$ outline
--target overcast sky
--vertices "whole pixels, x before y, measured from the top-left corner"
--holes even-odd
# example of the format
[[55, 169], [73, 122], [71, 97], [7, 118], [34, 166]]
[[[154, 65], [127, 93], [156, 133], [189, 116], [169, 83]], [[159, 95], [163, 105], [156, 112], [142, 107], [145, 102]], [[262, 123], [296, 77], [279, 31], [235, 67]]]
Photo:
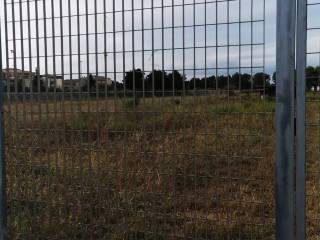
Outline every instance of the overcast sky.
[[[123, 70], [127, 71], [133, 69], [133, 59], [136, 68], [142, 68], [143, 54], [146, 73], [152, 69], [152, 45], [154, 48], [154, 67], [162, 70], [162, 56], [164, 60], [164, 69], [168, 71], [176, 69], [182, 72], [185, 68], [185, 73], [188, 77], [192, 77], [194, 73], [199, 77], [204, 76], [206, 68], [208, 75], [239, 72], [240, 66], [242, 72], [253, 72], [265, 71], [271, 74], [275, 69], [276, 13], [276, 0], [233, 0], [229, 1], [221, 0], [217, 3], [213, 0], [194, 0], [184, 0], [184, 9], [182, 6], [183, 0], [163, 0], [163, 16], [162, 12], [162, 0], [153, 0], [153, 9], [154, 23], [153, 27], [154, 39], [152, 44], [152, 0], [144, 0], [142, 12], [142, 0], [124, 0], [124, 8], [121, 0], [115, 0], [115, 7], [112, 0], [96, 0], [97, 17], [95, 22], [95, 0], [87, 0], [88, 20], [85, 16], [86, 10], [86, 0], [79, 0], [80, 22], [80, 49], [78, 45], [77, 0], [70, 0], [70, 7], [71, 18], [69, 18], [68, 0], [38, 0], [38, 28], [35, 21], [36, 15], [35, 1], [30, 0], [31, 52], [29, 50], [28, 27], [28, 9], [27, 0], [21, 0], [21, 17], [19, 1], [15, 0], [14, 10], [11, 3], [7, 5], [8, 35], [9, 58], [13, 58], [15, 52], [17, 59], [16, 63], [18, 68], [22, 67], [22, 61], [21, 27], [20, 20], [22, 16], [24, 68], [29, 70], [29, 56], [32, 55], [32, 69], [37, 68], [37, 45], [39, 49], [39, 66], [41, 73], [45, 73], [45, 62], [47, 62], [48, 72], [54, 73], [54, 60], [52, 56], [55, 55], [55, 74], [62, 74], [62, 67], [66, 79], [70, 78], [70, 65], [72, 69], [73, 78], [77, 78], [79, 62], [78, 57], [80, 51], [81, 72], [87, 74], [87, 66], [90, 73], [104, 75], [105, 69], [109, 77], [114, 78], [114, 59], [116, 59], [117, 82], [122, 80]], [[308, 35], [308, 51], [320, 51], [319, 35], [320, 30], [313, 30]], [[309, 9], [309, 27], [317, 28], [320, 24], [319, 19], [320, 5], [316, 5]], [[309, 54], [308, 59], [308, 64], [315, 64], [319, 62], [319, 54]], [[61, 57], [61, 24], [60, 19], [62, 11], [63, 47], [63, 65]], [[52, 18], [52, 3], [54, 7], [54, 28], [55, 40], [53, 43]], [[46, 10], [46, 45], [44, 35], [44, 2]], [[16, 20], [14, 35], [12, 20], [13, 12]], [[2, 21], [2, 36], [4, 36], [4, 18], [1, 13]], [[9, 60], [10, 67], [14, 67], [14, 60]], [[86, 35], [88, 21], [88, 50]], [[104, 1], [106, 1], [106, 14], [104, 15]], [[162, 36], [162, 18], [165, 30]], [[132, 1], [135, 9], [132, 17]], [[35, 41], [38, 29], [39, 41]], [[107, 47], [107, 57], [104, 48], [104, 42]], [[164, 39], [164, 50], [162, 50], [162, 38]], [[104, 27], [104, 20], [106, 20], [106, 35]], [[134, 27], [134, 46], [132, 35]], [[185, 30], [183, 35], [183, 21], [185, 26]], [[1, 45], [5, 46], [4, 37]], [[205, 38], [205, 21], [207, 25]], [[2, 56], [7, 57], [4, 50]], [[105, 58], [107, 62], [107, 70], [105, 66]], [[172, 12], [172, 2], [175, 5]], [[126, 52], [123, 55], [123, 45]], [[142, 42], [144, 33], [144, 47]], [[71, 33], [71, 46], [69, 43]], [[72, 54], [70, 63], [70, 50]], [[185, 61], [182, 60], [185, 53]], [[183, 20], [183, 9], [185, 16]], [[45, 50], [47, 44], [47, 55]], [[135, 54], [131, 52], [134, 48]], [[123, 26], [125, 31], [123, 36]], [[97, 39], [95, 34], [97, 29]], [[114, 46], [114, 36], [116, 41]]]

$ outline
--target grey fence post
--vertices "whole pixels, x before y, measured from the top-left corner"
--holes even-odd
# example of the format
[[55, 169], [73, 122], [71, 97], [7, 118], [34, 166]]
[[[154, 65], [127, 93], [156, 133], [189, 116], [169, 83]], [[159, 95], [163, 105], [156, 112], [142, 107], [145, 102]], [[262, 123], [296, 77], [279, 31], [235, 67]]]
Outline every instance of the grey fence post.
[[276, 135], [277, 139], [276, 156], [276, 170], [277, 174], [276, 181], [276, 235], [278, 240], [285, 240], [294, 239], [294, 180], [295, 176], [294, 171], [294, 89], [295, 67], [295, 34], [296, 12], [296, 1], [290, 0], [277, 0], [277, 54], [277, 72], [276, 123]]
[[6, 224], [6, 177], [4, 153], [5, 140], [4, 137], [4, 120], [3, 113], [4, 115], [3, 106], [3, 79], [2, 58], [2, 45], [1, 22], [0, 25], [0, 240], [4, 240], [5, 238]]
[[305, 220], [305, 124], [306, 120], [305, 119], [306, 115], [305, 113], [306, 109], [305, 105], [306, 101], [305, 97], [306, 85], [305, 66], [306, 68], [306, 52], [307, 30], [307, 0], [297, 0], [297, 48], [296, 67], [297, 71], [296, 90], [296, 115], [297, 123], [296, 140], [296, 211], [295, 209], [296, 217], [296, 240], [305, 240], [305, 227], [306, 229]]

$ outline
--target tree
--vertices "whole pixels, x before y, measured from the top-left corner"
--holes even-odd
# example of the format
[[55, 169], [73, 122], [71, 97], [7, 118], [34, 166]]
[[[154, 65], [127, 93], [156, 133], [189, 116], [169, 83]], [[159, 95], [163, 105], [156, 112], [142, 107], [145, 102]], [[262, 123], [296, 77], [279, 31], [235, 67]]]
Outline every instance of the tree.
[[241, 74], [237, 72], [238, 73], [233, 74], [230, 80], [230, 86], [231, 84], [230, 88], [233, 89], [240, 89], [241, 75]]
[[312, 87], [314, 87], [319, 85], [320, 75], [320, 68], [318, 67], [308, 66], [306, 69], [306, 87], [309, 91]]
[[213, 76], [211, 76], [206, 79], [207, 83], [207, 88], [210, 89], [216, 89], [216, 78], [213, 74]]
[[124, 84], [120, 82], [116, 82], [116, 86], [115, 84], [115, 80], [114, 82], [113, 80], [111, 84], [107, 86], [107, 91], [112, 92], [115, 90], [116, 87], [116, 91], [122, 91], [124, 87]]
[[144, 73], [140, 70], [142, 69], [135, 69], [134, 71], [132, 70], [125, 73], [125, 78], [123, 82], [123, 83], [128, 90], [132, 90], [135, 88], [136, 92], [137, 90], [141, 91], [143, 88], [144, 77]]
[[159, 92], [160, 91], [164, 90], [164, 84], [167, 80], [168, 82], [168, 75], [165, 71], [159, 70], [154, 70], [154, 71], [149, 73], [146, 77], [145, 79], [146, 89], [152, 90], [154, 87], [154, 90]]
[[251, 75], [249, 74], [243, 74], [236, 72], [238, 73], [233, 74], [230, 80], [230, 88], [233, 89], [246, 90], [251, 89]]
[[82, 89], [85, 93], [86, 91], [93, 92], [94, 92], [96, 88], [96, 80], [93, 76], [92, 74], [89, 74], [87, 78], [84, 79], [85, 82], [83, 86], [82, 85]]
[[41, 78], [39, 71], [38, 67], [37, 69], [36, 67], [36, 71], [34, 75], [33, 74], [32, 83], [32, 88], [33, 92], [45, 91], [46, 88], [44, 83], [42, 79]]
[[168, 76], [165, 82], [165, 90], [173, 90], [174, 87], [174, 90], [182, 90], [183, 88], [184, 80], [184, 76], [181, 75], [179, 71], [175, 70], [172, 73], [168, 74]]
[[205, 82], [201, 82], [203, 81], [199, 79], [201, 78], [192, 78], [191, 80], [190, 78], [189, 85], [189, 89], [193, 90], [194, 89], [205, 89]]
[[231, 77], [226, 75], [222, 75], [218, 77], [218, 88], [221, 89], [227, 89], [228, 87], [228, 81], [230, 84], [230, 81]]
[[246, 74], [242, 74], [241, 77], [241, 89], [247, 90], [251, 89], [252, 85], [251, 78], [252, 78], [250, 74], [244, 73]]
[[23, 80], [21, 79], [20, 78], [17, 82], [17, 91], [19, 92], [23, 92]]
[[275, 84], [276, 84], [276, 72], [274, 72], [272, 78]]
[[263, 89], [267, 86], [269, 85], [270, 79], [270, 75], [267, 74], [262, 72], [258, 72], [260, 73], [256, 73], [253, 77], [253, 88], [256, 89]]

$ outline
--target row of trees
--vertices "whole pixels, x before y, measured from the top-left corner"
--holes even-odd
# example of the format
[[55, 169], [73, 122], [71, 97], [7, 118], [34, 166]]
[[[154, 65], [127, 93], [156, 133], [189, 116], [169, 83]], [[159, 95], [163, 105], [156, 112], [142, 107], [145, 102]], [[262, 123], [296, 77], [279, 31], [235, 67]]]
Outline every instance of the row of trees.
[[[312, 87], [316, 87], [320, 86], [320, 66], [308, 66], [305, 71], [306, 73], [306, 88], [309, 92], [312, 88]], [[273, 75], [273, 79], [276, 83], [276, 71]]]
[[[156, 70], [145, 76], [141, 69], [135, 69], [137, 70], [125, 72], [125, 79], [121, 82], [116, 82], [116, 89], [121, 90], [123, 89], [141, 91], [145, 90], [168, 91], [176, 90], [177, 91], [198, 89], [196, 90], [207, 89], [244, 89], [242, 90], [251, 89], [261, 89], [271, 84], [269, 75], [265, 73], [258, 73], [253, 76], [249, 74], [244, 74], [236, 73], [232, 75], [211, 76], [199, 78], [195, 77], [188, 79], [175, 69], [173, 72], [167, 73], [166, 71]], [[26, 92], [32, 91], [37, 93], [38, 91], [45, 92], [48, 87], [49, 92], [54, 91], [54, 88], [45, 83], [43, 79], [39, 77], [35, 74], [32, 79], [30, 86], [23, 86], [23, 81], [17, 81], [17, 91], [22, 92], [24, 87]], [[95, 92], [98, 87], [100, 93], [106, 89], [106, 82], [102, 81], [97, 81], [95, 76], [91, 74], [89, 76], [82, 79], [76, 84], [80, 84], [81, 92]], [[109, 81], [107, 88], [108, 90], [112, 90], [115, 88], [114, 83]], [[10, 91], [14, 92], [16, 87], [15, 84], [11, 84]], [[74, 86], [73, 89], [79, 89], [79, 86]], [[56, 89], [56, 91], [61, 91], [61, 89]]]
[[[136, 70], [126, 72], [123, 82], [116, 82], [116, 89], [121, 90], [123, 89], [140, 91], [144, 90], [167, 91], [177, 90], [175, 91], [198, 89], [196, 90], [209, 89], [226, 89], [235, 90], [240, 89], [244, 90], [257, 89], [262, 89], [274, 85], [276, 78], [276, 73], [274, 73], [271, 80], [270, 75], [262, 72], [257, 73], [252, 76], [247, 73], [235, 73], [232, 75], [211, 76], [199, 78], [195, 77], [195, 78], [188, 79], [177, 70], [169, 73], [161, 70], [155, 70], [146, 75], [145, 75], [141, 69], [134, 69]], [[306, 68], [306, 86], [309, 91], [313, 87], [320, 85], [320, 67], [314, 67], [310, 66]], [[89, 91], [94, 93], [98, 87], [100, 92], [105, 90], [106, 86], [101, 81], [97, 82], [95, 76], [91, 74], [82, 82], [84, 83], [81, 87], [81, 91], [85, 92]], [[46, 91], [46, 84], [34, 74], [31, 85], [33, 92]], [[110, 82], [107, 87], [108, 91], [115, 89], [114, 82]], [[22, 82], [18, 82], [18, 91], [22, 93], [23, 89]], [[11, 86], [11, 91], [15, 91], [15, 86]], [[49, 88], [49, 91], [53, 91], [53, 88]], [[27, 88], [27, 92], [31, 90]]]
[[[276, 83], [277, 79], [276, 72], [273, 73], [272, 78], [269, 74], [261, 72], [251, 75], [247, 73], [235, 73], [232, 75], [221, 75], [217, 77], [215, 75], [201, 78], [192, 78], [187, 80], [186, 76], [182, 75], [179, 71], [175, 70], [169, 73], [159, 70], [155, 70], [145, 76], [141, 69], [135, 69], [137, 70], [125, 72], [125, 79], [121, 82], [117, 82], [116, 89], [121, 90], [125, 88], [128, 90], [142, 91], [143, 89], [147, 90], [164, 91], [170, 91], [174, 90], [178, 91], [185, 90], [221, 89], [238, 90], [236, 89], [247, 90], [260, 90], [265, 89], [266, 94], [274, 96], [275, 94]], [[306, 86], [307, 90], [316, 89], [320, 86], [320, 66], [315, 67], [309, 65], [306, 69]], [[90, 87], [84, 86], [83, 90], [97, 88], [93, 77], [89, 76]], [[110, 87], [111, 91], [115, 87], [113, 83]]]
[[307, 90], [311, 90], [312, 87], [315, 87], [320, 86], [320, 66], [314, 67], [312, 66], [308, 66], [306, 69], [306, 86]]
[[263, 88], [268, 85], [272, 84], [270, 80], [270, 75], [261, 72], [254, 75], [236, 73], [230, 76], [225, 75], [217, 76], [211, 76], [199, 78], [192, 78], [188, 80], [180, 72], [175, 70], [170, 73], [165, 72], [167, 71], [155, 70], [152, 72], [145, 76], [141, 70], [142, 69], [137, 69], [133, 71], [126, 72], [125, 77], [123, 83], [127, 89], [134, 90], [150, 89], [159, 90], [168, 90], [197, 89], [243, 89], [259, 89]]

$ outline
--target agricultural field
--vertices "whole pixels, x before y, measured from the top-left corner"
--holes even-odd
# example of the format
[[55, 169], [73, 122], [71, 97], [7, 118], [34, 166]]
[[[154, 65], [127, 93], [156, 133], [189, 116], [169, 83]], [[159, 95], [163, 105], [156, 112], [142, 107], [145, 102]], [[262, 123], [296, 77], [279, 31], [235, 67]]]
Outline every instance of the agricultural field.
[[314, 240], [319, 239], [319, 234], [320, 230], [319, 223], [320, 210], [319, 199], [320, 188], [319, 186], [320, 176], [319, 172], [320, 168], [319, 160], [320, 156], [320, 128], [319, 121], [320, 123], [319, 97], [319, 93], [307, 93], [306, 118], [306, 216], [307, 214], [306, 222], [307, 238]]
[[[125, 239], [129, 240], [148, 239], [275, 239], [275, 100], [271, 98], [261, 99], [259, 94], [210, 94], [205, 96], [171, 97], [91, 99], [83, 100], [30, 101], [20, 102], [8, 101], [5, 107], [7, 176], [8, 226], [8, 239]], [[313, 194], [308, 201], [308, 216], [319, 216], [316, 198]], [[318, 192], [317, 178], [308, 178], [307, 188]], [[319, 156], [318, 151], [308, 155], [309, 168], [317, 165], [313, 159]], [[309, 139], [316, 148], [320, 131], [316, 131]], [[310, 223], [309, 234], [315, 236], [320, 229]], [[319, 118], [310, 111], [310, 120]]]

